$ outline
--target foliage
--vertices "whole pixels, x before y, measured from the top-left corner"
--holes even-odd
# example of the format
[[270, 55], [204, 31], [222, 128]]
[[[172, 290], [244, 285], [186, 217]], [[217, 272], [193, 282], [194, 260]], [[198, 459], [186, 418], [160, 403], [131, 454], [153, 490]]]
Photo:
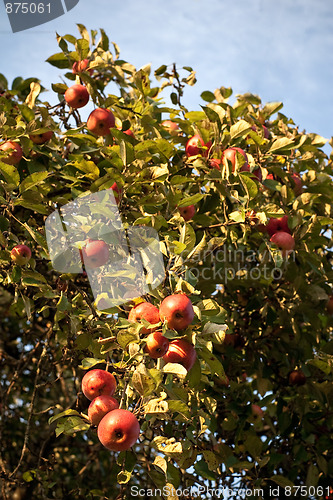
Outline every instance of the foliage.
[[[55, 107], [43, 100], [43, 89], [37, 79], [15, 79], [10, 89], [4, 76], [0, 74], [0, 138], [20, 141], [24, 155], [18, 166], [0, 162], [0, 307], [2, 319], [0, 343], [1, 381], [0, 465], [2, 498], [76, 498], [131, 498], [132, 487], [150, 489], [169, 487], [163, 498], [178, 498], [173, 490], [202, 487], [259, 490], [252, 498], [269, 498], [270, 488], [280, 486], [280, 499], [285, 488], [297, 486], [316, 487], [314, 496], [309, 489], [306, 498], [324, 498], [333, 475], [332, 410], [332, 318], [325, 309], [333, 284], [331, 237], [333, 218], [332, 161], [322, 149], [326, 140], [316, 134], [301, 132], [291, 119], [281, 113], [282, 103], [263, 104], [256, 94], [238, 95], [231, 105], [232, 90], [224, 87], [202, 93], [201, 111], [189, 111], [181, 104], [184, 87], [196, 83], [193, 69], [162, 66], [152, 73], [149, 65], [138, 70], [120, 58], [119, 49], [103, 31], [90, 33], [79, 24], [80, 39], [71, 35], [57, 36], [60, 51], [47, 61], [64, 71], [70, 86], [75, 80], [86, 85], [94, 105], [111, 108], [117, 120], [109, 136], [98, 138], [87, 130], [78, 110], [70, 110], [63, 99], [67, 84], [57, 82], [51, 87], [60, 97]], [[115, 181], [121, 189], [119, 209], [124, 224], [152, 226], [158, 231], [165, 260], [166, 276], [164, 283], [144, 298], [158, 306], [165, 296], [182, 290], [190, 296], [196, 312], [194, 323], [183, 333], [163, 329], [169, 339], [185, 335], [194, 344], [199, 358], [189, 373], [177, 364], [163, 370], [163, 364], [146, 356], [140, 326], [127, 323], [131, 302], [103, 313], [92, 299], [90, 286], [85, 275], [61, 275], [53, 270], [48, 254], [44, 226], [47, 215], [84, 193], [108, 189]], [[108, 367], [116, 376], [123, 407], [135, 411], [141, 424], [141, 437], [131, 451], [116, 454], [103, 449], [86, 417], [88, 402], [81, 392], [81, 378], [89, 367]], [[295, 253], [284, 259], [259, 224], [287, 213], [296, 243]], [[232, 145], [247, 151], [251, 172], [241, 171], [242, 160], [238, 156], [234, 173], [228, 163], [213, 169], [210, 160]], [[185, 154], [186, 141], [196, 133], [213, 144], [208, 153], [188, 158]], [[19, 242], [29, 245], [34, 256], [25, 267], [12, 264], [9, 251]], [[288, 383], [289, 373], [298, 367], [306, 374], [306, 384], [294, 387]], [[54, 130], [54, 138], [42, 145], [35, 145], [28, 135]], [[93, 72], [71, 73], [73, 62], [88, 58]], [[177, 207], [195, 204], [196, 213], [191, 221], [185, 223]], [[166, 117], [179, 125], [179, 135], [172, 134], [161, 124]], [[304, 187], [298, 195], [291, 174], [300, 173]], [[264, 409], [263, 418], [252, 413], [253, 403]], [[170, 86], [171, 106], [165, 105], [165, 94]], [[261, 169], [262, 182], [252, 173]], [[237, 342], [224, 341], [230, 333]], [[130, 127], [135, 137], [123, 133]]]

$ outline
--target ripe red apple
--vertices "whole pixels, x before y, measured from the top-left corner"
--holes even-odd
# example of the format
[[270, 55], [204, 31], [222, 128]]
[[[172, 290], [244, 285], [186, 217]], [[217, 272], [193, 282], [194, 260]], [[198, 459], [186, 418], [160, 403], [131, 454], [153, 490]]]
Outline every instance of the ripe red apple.
[[30, 134], [29, 137], [34, 144], [41, 145], [45, 143], [50, 140], [53, 135], [53, 131], [49, 131], [39, 134]]
[[87, 372], [83, 377], [81, 385], [83, 394], [91, 401], [97, 397], [102, 395], [111, 396], [115, 393], [116, 387], [117, 386], [116, 381], [113, 375], [107, 371], [99, 369], [94, 369]]
[[[82, 59], [84, 60], [74, 62], [72, 67], [72, 71], [74, 74], [78, 74], [87, 70], [89, 64], [89, 60], [87, 59]], [[93, 73], [93, 69], [89, 69], [88, 71], [90, 75]]]
[[202, 138], [197, 134], [196, 134], [188, 140], [186, 144], [185, 150], [188, 157], [198, 155], [202, 155], [206, 158], [208, 156], [209, 150], [212, 144], [210, 140], [205, 144]]
[[252, 414], [254, 417], [258, 417], [263, 418], [264, 416], [264, 412], [259, 405], [255, 404], [252, 404], [251, 407]]
[[30, 249], [27, 245], [21, 244], [20, 245], [16, 245], [11, 251], [10, 257], [14, 263], [21, 266], [26, 264], [30, 259], [32, 254]]
[[[147, 302], [142, 302], [136, 306], [131, 309], [128, 316], [128, 320], [134, 323], [139, 322], [142, 318], [153, 325], [159, 323], [160, 321], [159, 309], [151, 303]], [[158, 327], [153, 328], [149, 328], [143, 327], [141, 331], [144, 335], [145, 334], [149, 333], [153, 331]]]
[[84, 263], [87, 268], [95, 268], [100, 267], [104, 265], [108, 262], [109, 258], [109, 249], [107, 244], [102, 240], [88, 240], [88, 242], [84, 248], [82, 248], [81, 253], [82, 259]]
[[195, 362], [196, 358], [196, 351], [193, 345], [187, 341], [183, 339], [175, 339], [169, 343], [169, 347], [167, 353], [163, 356], [163, 360], [167, 363], [178, 363], [185, 367], [188, 372], [191, 369]]
[[179, 133], [180, 129], [178, 124], [177, 123], [170, 120], [164, 120], [161, 124], [168, 132], [170, 135], [175, 136], [179, 135]]
[[293, 172], [290, 176], [292, 187], [294, 192], [296, 196], [298, 196], [303, 193], [303, 183], [299, 173]]
[[114, 182], [114, 183], [109, 189], [113, 190], [116, 203], [119, 204], [120, 200], [120, 198], [122, 191], [118, 186], [116, 182]]
[[115, 125], [115, 118], [113, 114], [110, 110], [103, 108], [97, 108], [91, 112], [88, 118], [87, 123], [87, 129], [92, 132], [99, 136], [104, 136], [110, 133], [110, 128], [113, 128]]
[[248, 163], [248, 159], [246, 154], [244, 150], [238, 147], [230, 147], [223, 152], [222, 157], [222, 161], [227, 160], [231, 162], [232, 168], [232, 172], [234, 172], [236, 163], [236, 154], [237, 152], [241, 154], [244, 158], [245, 162], [240, 169], [242, 171], [250, 171], [250, 167]]
[[208, 162], [210, 167], [214, 168], [218, 170], [221, 170], [221, 159], [211, 158]]
[[330, 296], [326, 304], [326, 309], [328, 313], [328, 314], [333, 315], [333, 295], [331, 296]]
[[76, 109], [84, 107], [88, 102], [89, 100], [89, 94], [86, 87], [83, 85], [79, 84], [75, 84], [73, 85], [67, 89], [64, 96], [66, 101], [72, 108]]
[[306, 377], [302, 370], [300, 369], [296, 370], [293, 370], [289, 375], [289, 384], [292, 385], [298, 385], [296, 386], [304, 385], [306, 382]]
[[130, 449], [136, 442], [140, 434], [140, 426], [138, 420], [132, 412], [124, 409], [115, 409], [104, 416], [98, 425], [97, 434], [100, 441], [103, 446], [112, 451], [124, 451]]
[[114, 397], [105, 395], [100, 395], [102, 396], [98, 396], [92, 400], [88, 408], [88, 417], [92, 425], [98, 425], [103, 417], [109, 412], [119, 408], [119, 403]]
[[194, 312], [192, 304], [190, 299], [185, 294], [181, 293], [179, 294], [173, 294], [165, 298], [162, 302], [159, 309], [159, 313], [161, 321], [167, 321], [168, 327], [178, 331], [183, 330], [190, 325], [194, 318]]
[[286, 215], [280, 218], [270, 218], [268, 223], [265, 227], [266, 230], [269, 234], [271, 236], [276, 233], [282, 231], [291, 234], [291, 230], [289, 229], [288, 222], [289, 218], [288, 215]]
[[155, 359], [163, 357], [167, 353], [169, 346], [169, 341], [160, 331], [156, 331], [148, 335], [146, 343], [145, 351], [148, 353], [151, 358]]
[[282, 254], [284, 257], [290, 254], [295, 247], [295, 241], [292, 235], [288, 233], [283, 231], [278, 231], [280, 232], [275, 233], [270, 239], [271, 242], [277, 245], [282, 252]]
[[2, 156], [0, 157], [0, 161], [7, 164], [14, 165], [18, 163], [22, 159], [23, 153], [21, 146], [17, 143], [12, 141], [8, 141], [3, 143], [0, 145], [0, 150], [9, 153], [7, 157]]
[[188, 221], [192, 219], [196, 211], [196, 209], [194, 205], [190, 205], [188, 206], [178, 207], [179, 211], [181, 215], [184, 219], [186, 221]]

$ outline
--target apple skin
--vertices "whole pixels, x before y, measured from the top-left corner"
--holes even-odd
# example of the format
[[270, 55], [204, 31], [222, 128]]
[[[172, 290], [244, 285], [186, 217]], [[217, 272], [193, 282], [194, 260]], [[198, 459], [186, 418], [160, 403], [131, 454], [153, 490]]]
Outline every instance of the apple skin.
[[326, 309], [328, 313], [328, 314], [333, 315], [333, 295], [331, 296], [330, 296], [326, 304]]
[[190, 205], [188, 206], [178, 207], [178, 209], [181, 215], [185, 221], [187, 221], [191, 220], [196, 212], [196, 209], [194, 205]]
[[102, 445], [109, 450], [114, 451], [124, 451], [130, 449], [135, 443], [139, 437], [140, 433], [140, 426], [138, 420], [132, 412], [124, 409], [115, 409], [104, 416], [98, 425], [97, 432], [98, 437]]
[[194, 346], [187, 341], [183, 339], [175, 339], [169, 343], [169, 347], [167, 353], [163, 356], [163, 360], [167, 363], [178, 363], [185, 367], [188, 372], [193, 366], [196, 360], [197, 355]]
[[109, 189], [113, 190], [116, 203], [119, 204], [120, 200], [120, 198], [122, 191], [118, 186], [116, 182], [114, 182], [114, 183]]
[[170, 120], [164, 120], [161, 124], [171, 136], [175, 136], [179, 135], [179, 133], [180, 129], [178, 124], [177, 123]]
[[34, 144], [41, 145], [45, 143], [51, 139], [53, 135], [53, 131], [49, 131], [39, 134], [30, 134], [29, 137]]
[[32, 254], [30, 249], [27, 245], [21, 244], [20, 245], [16, 245], [11, 251], [10, 256], [13, 262], [16, 264], [21, 266], [26, 264], [30, 259]]
[[252, 414], [254, 417], [258, 417], [263, 418], [264, 416], [264, 412], [259, 405], [253, 404], [251, 406], [251, 410]]
[[21, 146], [17, 143], [12, 141], [8, 141], [3, 143], [0, 145], [0, 150], [5, 151], [5, 152], [10, 151], [10, 152], [7, 157], [1, 157], [0, 160], [4, 163], [12, 165], [16, 165], [22, 159], [23, 153]]
[[146, 345], [145, 350], [149, 355], [153, 359], [157, 359], [163, 357], [167, 353], [169, 346], [169, 341], [160, 331], [156, 331], [150, 334], [149, 334], [146, 341]]
[[194, 312], [192, 304], [190, 299], [186, 295], [181, 293], [182, 294], [173, 294], [165, 298], [162, 302], [159, 309], [159, 313], [161, 321], [167, 321], [169, 328], [174, 330], [179, 331], [186, 329], [192, 322], [194, 318]]
[[290, 385], [298, 385], [296, 386], [304, 385], [306, 382], [306, 377], [303, 372], [302, 370], [298, 369], [299, 370], [294, 370], [291, 372], [290, 372], [288, 380]]
[[64, 95], [66, 102], [74, 109], [76, 109], [84, 107], [88, 102], [90, 97], [86, 87], [83, 85], [79, 84], [75, 84], [73, 85], [67, 89]]
[[295, 172], [290, 175], [290, 176], [292, 187], [295, 194], [297, 196], [301, 195], [303, 192], [303, 183], [301, 178], [299, 174]]
[[[143, 319], [147, 321], [152, 324], [156, 324], [160, 322], [160, 318], [159, 309], [151, 303], [147, 302], [142, 302], [136, 306], [131, 309], [128, 316], [128, 320], [131, 322], [136, 323]], [[155, 327], [149, 328], [143, 327], [141, 331], [142, 334], [147, 334], [155, 330], [158, 327], [154, 328]]]
[[214, 158], [210, 158], [208, 164], [209, 162], [209, 166], [218, 170], [221, 170], [221, 159]]
[[132, 130], [130, 129], [126, 129], [128, 130], [124, 130], [123, 133], [134, 138], [135, 138], [135, 136]]
[[103, 108], [97, 108], [91, 112], [88, 118], [87, 123], [87, 129], [95, 134], [99, 136], [107, 136], [110, 132], [110, 128], [115, 127], [115, 118], [113, 114], [110, 110]]
[[292, 235], [288, 233], [283, 231], [280, 231], [276, 233], [270, 238], [270, 241], [278, 246], [282, 252], [282, 255], [285, 256], [289, 255], [295, 247], [295, 241]]
[[[89, 60], [87, 59], [82, 59], [84, 60], [77, 61], [73, 63], [72, 70], [73, 74], [78, 74], [87, 70], [89, 64]], [[88, 69], [88, 71], [90, 75], [93, 73], [93, 69]]]
[[282, 231], [291, 234], [291, 230], [289, 229], [288, 222], [289, 218], [288, 215], [286, 215], [280, 218], [270, 218], [268, 223], [265, 227], [266, 230], [270, 236], [272, 236], [276, 233], [280, 231]]
[[105, 395], [100, 395], [102, 396], [98, 396], [92, 400], [88, 408], [88, 417], [92, 425], [98, 425], [104, 416], [109, 412], [119, 408], [119, 403], [114, 397]]
[[238, 147], [231, 147], [223, 151], [222, 158], [222, 162], [224, 159], [230, 161], [232, 166], [232, 172], [234, 172], [236, 163], [236, 154], [237, 152], [241, 154], [244, 158], [245, 162], [240, 169], [242, 171], [250, 171], [250, 167], [248, 163], [248, 159], [246, 154], [244, 150]]
[[[197, 134], [193, 136], [187, 141], [185, 149], [186, 153], [188, 157], [199, 155], [206, 157], [208, 156], [209, 150], [212, 144], [210, 140], [205, 144], [202, 138]], [[203, 147], [205, 147], [208, 149], [203, 149]]]
[[117, 385], [116, 381], [114, 377], [111, 373], [104, 370], [98, 369], [94, 369], [87, 372], [84, 376], [81, 383], [82, 391], [85, 396], [91, 401], [97, 397], [104, 395], [108, 396], [112, 396], [115, 392]]
[[83, 262], [87, 268], [96, 268], [100, 267], [104, 265], [108, 262], [109, 258], [109, 249], [107, 244], [102, 240], [88, 240], [86, 245], [81, 251], [81, 255]]

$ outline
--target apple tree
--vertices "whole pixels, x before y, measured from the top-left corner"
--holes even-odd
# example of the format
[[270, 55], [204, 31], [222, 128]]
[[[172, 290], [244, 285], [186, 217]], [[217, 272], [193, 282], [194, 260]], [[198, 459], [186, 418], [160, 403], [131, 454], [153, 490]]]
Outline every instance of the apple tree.
[[[333, 311], [332, 232], [332, 160], [323, 149], [327, 139], [301, 130], [291, 119], [282, 113], [282, 102], [262, 103], [259, 96], [248, 93], [233, 98], [231, 88], [222, 87], [201, 93], [200, 110], [187, 110], [182, 101], [186, 86], [196, 83], [193, 68], [161, 65], [156, 71], [148, 65], [138, 70], [120, 57], [119, 49], [102, 30], [89, 32], [79, 24], [79, 35], [57, 35], [58, 51], [47, 60], [61, 72], [49, 104], [39, 78], [16, 78], [11, 84], [0, 74], [0, 300], [1, 322], [0, 345], [1, 380], [0, 399], [0, 480], [2, 499], [116, 499], [136, 497], [177, 498], [285, 498], [293, 496], [319, 500], [332, 498], [333, 455], [332, 318]], [[158, 234], [165, 270], [162, 282], [147, 293], [109, 308], [107, 292], [93, 298], [87, 274], [55, 271], [46, 239], [45, 222], [52, 212], [86, 195], [112, 189], [124, 227], [152, 227]], [[114, 375], [108, 396], [117, 401], [107, 408], [102, 431], [88, 411], [90, 403], [82, 378], [93, 369]], [[103, 274], [109, 251], [106, 242], [96, 244], [96, 231], [83, 215], [80, 224], [87, 241], [80, 254]], [[121, 431], [138, 430], [130, 445], [112, 451], [104, 446], [118, 410], [125, 411]], [[143, 303], [156, 312], [154, 317], [130, 313]], [[173, 301], [169, 308], [160, 304], [170, 296]], [[186, 322], [177, 323], [188, 306]]]

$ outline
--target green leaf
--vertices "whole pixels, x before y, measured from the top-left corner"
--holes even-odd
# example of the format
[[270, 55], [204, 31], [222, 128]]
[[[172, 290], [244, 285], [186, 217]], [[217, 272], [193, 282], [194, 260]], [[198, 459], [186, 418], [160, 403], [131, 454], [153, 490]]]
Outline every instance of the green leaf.
[[50, 175], [50, 173], [45, 171], [40, 171], [42, 172], [35, 172], [26, 177], [21, 183], [20, 186], [19, 191], [20, 189], [21, 194], [25, 191], [32, 188], [33, 187], [43, 183], [46, 178]]
[[203, 197], [204, 199], [204, 195], [202, 194], [197, 193], [197, 194], [184, 198], [178, 203], [178, 207], [186, 207], [190, 205], [194, 205], [198, 203]]
[[270, 153], [274, 153], [276, 154], [286, 152], [292, 150], [295, 145], [294, 141], [291, 139], [286, 137], [282, 137], [274, 141], [270, 148], [268, 152]]
[[204, 101], [209, 102], [213, 102], [215, 99], [215, 95], [210, 91], [205, 91], [201, 93], [200, 96]]
[[46, 240], [38, 231], [34, 230], [26, 223], [24, 223], [24, 226], [25, 228], [36, 242], [47, 252], [48, 252], [48, 248]]
[[122, 348], [122, 349], [126, 349], [130, 342], [138, 342], [140, 339], [138, 334], [133, 332], [126, 331], [122, 331], [117, 334], [117, 341]]
[[209, 367], [213, 376], [215, 374], [218, 376], [223, 379], [226, 379], [226, 377], [222, 363], [218, 360], [216, 356], [205, 347], [201, 347], [203, 348], [199, 348], [199, 351], [201, 358], [205, 360]]
[[76, 410], [70, 409], [69, 409], [60, 413], [49, 418], [48, 422], [49, 426], [51, 424], [60, 418], [68, 416], [79, 416], [79, 414]]
[[294, 483], [286, 477], [281, 475], [273, 475], [275, 476], [271, 476], [270, 480], [271, 480], [280, 486], [284, 488], [287, 487], [291, 487], [291, 489], [294, 485]]
[[14, 165], [10, 165], [5, 163], [0, 159], [0, 173], [2, 174], [10, 188], [15, 188], [19, 185], [20, 181], [20, 176], [18, 171]]
[[186, 119], [193, 123], [200, 122], [206, 119], [206, 115], [204, 112], [200, 111], [192, 111], [186, 113], [185, 116]]
[[180, 243], [182, 243], [186, 245], [186, 251], [190, 253], [193, 249], [195, 245], [196, 239], [196, 235], [194, 230], [190, 224], [185, 223], [182, 228], [180, 236]]
[[237, 138], [244, 137], [251, 129], [251, 124], [250, 124], [244, 120], [240, 120], [230, 127], [230, 134], [231, 140], [233, 140]]
[[66, 91], [68, 87], [66, 84], [61, 83], [57, 83], [55, 84], [51, 84], [52, 90], [57, 93], [60, 94], [64, 94]]
[[84, 370], [87, 370], [97, 365], [102, 363], [106, 363], [105, 359], [86, 358], [84, 358], [81, 363], [80, 368]]
[[271, 102], [264, 105], [262, 112], [263, 110], [263, 113], [267, 118], [278, 111], [283, 107], [283, 103], [281, 102]]
[[194, 468], [197, 473], [198, 474], [205, 479], [212, 481], [216, 481], [216, 474], [210, 470], [209, 469], [206, 460], [199, 460], [194, 466]]
[[239, 177], [248, 194], [250, 200], [254, 198], [258, 195], [258, 183], [252, 179], [247, 175], [245, 173], [239, 172]]
[[63, 52], [62, 52], [52, 55], [45, 61], [56, 67], [60, 69], [70, 68], [70, 63], [68, 59]]
[[87, 58], [89, 51], [89, 42], [87, 39], [83, 38], [82, 39], [78, 39], [75, 44], [75, 47], [77, 52], [79, 56], [79, 59], [82, 60]]

